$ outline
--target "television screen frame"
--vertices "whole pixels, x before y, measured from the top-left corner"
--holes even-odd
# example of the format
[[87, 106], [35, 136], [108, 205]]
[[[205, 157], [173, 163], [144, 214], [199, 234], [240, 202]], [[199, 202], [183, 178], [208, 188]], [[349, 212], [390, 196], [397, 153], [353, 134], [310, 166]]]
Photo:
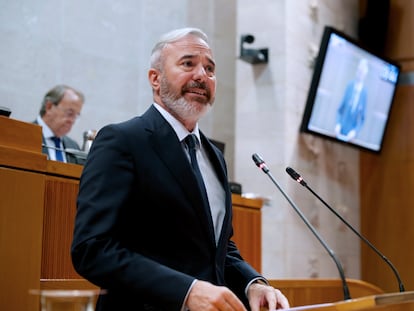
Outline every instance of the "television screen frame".
[[[311, 134], [357, 148], [375, 153], [380, 153], [383, 147], [384, 139], [388, 125], [401, 72], [401, 67], [398, 63], [376, 53], [365, 47], [358, 41], [331, 26], [325, 26], [319, 49], [300, 127], [300, 132]], [[346, 134], [339, 134], [340, 110], [344, 116], [344, 110], [339, 108], [347, 97], [344, 95], [351, 93], [347, 90], [347, 85], [356, 77], [358, 69], [363, 67], [367, 64], [364, 83], [354, 88], [359, 90], [354, 98], [353, 114], [356, 110], [357, 102], [362, 102], [362, 99], [366, 98], [365, 104], [359, 104], [359, 120], [363, 120], [362, 125], [356, 122], [356, 136], [350, 139], [352, 133], [347, 131]], [[346, 124], [351, 124], [350, 119], [346, 119], [348, 123], [342, 123], [342, 129], [346, 129]], [[361, 90], [366, 87], [366, 91]]]

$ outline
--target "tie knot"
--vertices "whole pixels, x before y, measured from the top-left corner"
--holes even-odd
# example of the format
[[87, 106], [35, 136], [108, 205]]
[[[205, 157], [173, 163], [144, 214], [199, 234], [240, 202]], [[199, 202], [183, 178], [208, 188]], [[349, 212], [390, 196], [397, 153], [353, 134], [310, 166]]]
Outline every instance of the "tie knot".
[[58, 137], [55, 136], [51, 137], [51, 138], [55, 144], [56, 147], [60, 147], [61, 139]]
[[58, 137], [54, 136], [50, 138], [55, 142], [59, 142], [59, 144], [61, 139]]
[[185, 142], [188, 147], [191, 151], [191, 149], [196, 149], [198, 139], [197, 139], [196, 135], [192, 134], [188, 135], [185, 139]]

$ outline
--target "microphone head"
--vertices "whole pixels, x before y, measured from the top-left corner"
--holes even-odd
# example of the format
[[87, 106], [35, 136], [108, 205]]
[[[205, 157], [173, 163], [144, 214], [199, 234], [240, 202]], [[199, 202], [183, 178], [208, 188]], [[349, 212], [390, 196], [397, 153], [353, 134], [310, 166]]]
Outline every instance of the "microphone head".
[[263, 159], [256, 153], [252, 155], [252, 158], [256, 165], [257, 166], [262, 169], [265, 173], [269, 172], [269, 170], [266, 165]]
[[252, 155], [252, 158], [255, 163], [259, 168], [261, 164], [264, 163], [264, 160], [256, 153]]
[[286, 171], [294, 180], [298, 180], [298, 179], [300, 176], [293, 168], [289, 167], [288, 168], [287, 166]]
[[303, 179], [293, 168], [289, 167], [287, 167], [286, 170], [287, 173], [295, 180], [302, 185], [305, 186], [307, 185], [305, 181]]

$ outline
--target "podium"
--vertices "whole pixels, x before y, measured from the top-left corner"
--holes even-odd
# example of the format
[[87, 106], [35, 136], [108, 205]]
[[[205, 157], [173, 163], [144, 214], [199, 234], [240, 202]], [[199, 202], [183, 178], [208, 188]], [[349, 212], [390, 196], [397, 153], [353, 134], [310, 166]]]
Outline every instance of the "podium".
[[414, 310], [414, 290], [409, 292], [395, 293], [368, 296], [349, 300], [332, 303], [328, 303], [295, 307], [287, 309], [291, 311], [363, 311], [376, 310], [399, 311], [410, 311]]
[[[40, 126], [0, 116], [0, 245], [1, 249], [0, 258], [0, 310], [20, 311], [39, 310], [39, 296], [29, 294], [29, 290], [40, 290], [40, 279], [54, 274], [63, 277], [79, 277], [74, 271], [71, 264], [69, 254], [70, 237], [72, 233], [73, 226], [71, 216], [74, 212], [78, 181], [82, 168], [78, 165], [62, 163], [48, 160], [46, 155], [42, 154], [42, 132]], [[57, 218], [61, 222], [57, 228], [54, 222]]]
[[[302, 279], [298, 278], [296, 279], [285, 279], [269, 280], [270, 285], [281, 290], [288, 299], [291, 306], [313, 305], [330, 302], [331, 303], [341, 301], [344, 299], [343, 283], [341, 279], [337, 278]], [[379, 295], [384, 293], [383, 290], [371, 284], [361, 280], [351, 279], [346, 279], [346, 280], [351, 298], [358, 298], [375, 295]]]
[[44, 190], [46, 180], [45, 176], [47, 159], [41, 152], [42, 137], [40, 127], [30, 124], [13, 120], [0, 116], [0, 223], [0, 310], [37, 310], [39, 303], [38, 298], [29, 295], [29, 289], [38, 289], [40, 276]]

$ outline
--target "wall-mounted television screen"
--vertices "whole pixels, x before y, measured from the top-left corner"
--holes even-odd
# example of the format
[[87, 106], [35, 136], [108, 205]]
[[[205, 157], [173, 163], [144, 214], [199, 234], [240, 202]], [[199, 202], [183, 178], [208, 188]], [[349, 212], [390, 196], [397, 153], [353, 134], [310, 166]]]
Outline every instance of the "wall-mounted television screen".
[[381, 151], [385, 134], [400, 73], [400, 66], [395, 62], [378, 55], [365, 48], [356, 40], [330, 26], [326, 26], [321, 41], [319, 52], [315, 62], [315, 66], [301, 125], [299, 131], [309, 133], [377, 153]]

